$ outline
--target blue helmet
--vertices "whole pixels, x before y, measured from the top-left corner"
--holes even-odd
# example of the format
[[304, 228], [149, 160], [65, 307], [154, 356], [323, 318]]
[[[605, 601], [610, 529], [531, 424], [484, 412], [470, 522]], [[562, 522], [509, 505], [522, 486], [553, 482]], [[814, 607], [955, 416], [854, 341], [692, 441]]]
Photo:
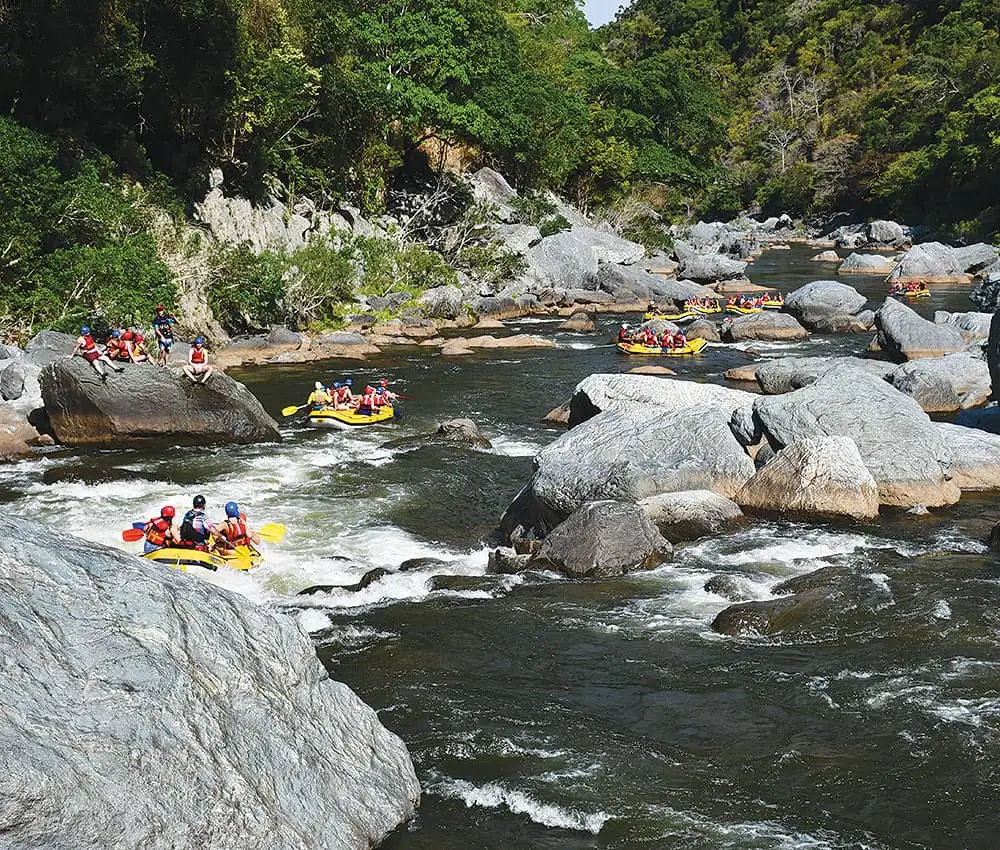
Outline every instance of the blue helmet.
[[203, 345], [204, 341], [203, 337], [199, 336], [194, 339], [194, 344], [199, 345]]
[[118, 338], [122, 335], [120, 330], [113, 330], [111, 333], [111, 337], [114, 338]]
[[225, 512], [228, 517], [234, 518], [238, 518], [240, 514], [239, 506], [235, 501], [231, 501], [226, 503], [225, 508]]
[[341, 387], [341, 383], [336, 381], [332, 384], [335, 389], [339, 389]]
[[345, 379], [344, 384], [346, 386], [350, 386], [352, 385], [352, 381], [349, 377], [348, 379]]
[[89, 326], [82, 326], [80, 329], [81, 334], [85, 335], [89, 335], [91, 332], [91, 330]]

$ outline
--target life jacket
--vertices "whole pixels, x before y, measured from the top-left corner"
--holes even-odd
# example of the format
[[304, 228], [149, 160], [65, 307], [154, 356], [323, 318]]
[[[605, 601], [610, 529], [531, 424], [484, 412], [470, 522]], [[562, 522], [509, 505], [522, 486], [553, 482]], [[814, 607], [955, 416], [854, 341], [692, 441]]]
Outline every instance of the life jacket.
[[84, 344], [83, 351], [89, 353], [97, 353], [97, 346], [95, 341], [92, 336], [88, 334], [83, 336]]
[[628, 337], [627, 330], [625, 329], [620, 329], [618, 334], [618, 338], [620, 342], [626, 341]]
[[[180, 532], [181, 540], [186, 544], [195, 546], [204, 545], [210, 536], [204, 512], [199, 509], [192, 509], [187, 512], [184, 517], [180, 527]], [[200, 528], [195, 526], [195, 518], [200, 518]]]
[[157, 546], [164, 546], [166, 542], [168, 532], [170, 531], [171, 523], [167, 518], [161, 516], [152, 519], [146, 523], [144, 530], [146, 541], [152, 545]]
[[191, 350], [191, 363], [204, 363], [206, 359], [206, 355], [203, 348], [193, 347]]
[[335, 390], [335, 402], [340, 403], [344, 402], [348, 399], [349, 388], [345, 387], [340, 387]]
[[361, 399], [360, 404], [360, 408], [372, 408], [375, 403], [375, 395], [374, 388], [367, 386]]
[[250, 543], [248, 530], [246, 524], [241, 516], [240, 518], [228, 518], [222, 528], [223, 533], [230, 545], [234, 547], [239, 546], [245, 546]]
[[122, 342], [134, 340], [135, 336], [131, 330], [127, 330], [122, 333], [121, 338]]

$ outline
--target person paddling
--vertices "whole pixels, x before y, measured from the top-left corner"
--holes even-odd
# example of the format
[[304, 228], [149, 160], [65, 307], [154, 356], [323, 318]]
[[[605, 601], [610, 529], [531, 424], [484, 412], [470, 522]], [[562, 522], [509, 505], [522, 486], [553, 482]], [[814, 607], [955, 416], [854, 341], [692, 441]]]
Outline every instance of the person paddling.
[[320, 381], [316, 381], [313, 390], [308, 397], [306, 403], [314, 411], [323, 410], [333, 403], [333, 399], [327, 389]]
[[217, 536], [213, 525], [209, 523], [205, 512], [206, 500], [204, 496], [199, 494], [194, 497], [192, 509], [185, 514], [179, 529], [182, 545], [191, 547], [203, 551], [207, 551], [209, 545]]
[[146, 523], [143, 529], [145, 536], [143, 553], [148, 553], [169, 546], [178, 544], [181, 539], [180, 532], [175, 520], [175, 508], [171, 504], [162, 508], [159, 516], [151, 519]]
[[93, 337], [89, 326], [82, 326], [73, 351], [70, 355], [70, 359], [79, 352], [92, 366], [103, 381], [107, 379], [107, 370], [100, 364], [104, 364], [117, 372], [123, 372], [125, 368], [116, 366], [107, 356], [98, 349], [97, 344]]
[[225, 504], [226, 520], [216, 528], [221, 553], [229, 555], [234, 554], [237, 547], [260, 543], [260, 538], [256, 531], [250, 527], [244, 514], [240, 510], [238, 503], [231, 501]]

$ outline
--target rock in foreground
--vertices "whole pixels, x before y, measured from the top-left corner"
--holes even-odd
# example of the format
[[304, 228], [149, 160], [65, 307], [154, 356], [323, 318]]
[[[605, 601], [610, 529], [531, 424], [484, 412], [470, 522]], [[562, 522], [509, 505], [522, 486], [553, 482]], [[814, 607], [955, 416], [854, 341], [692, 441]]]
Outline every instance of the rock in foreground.
[[128, 365], [123, 373], [110, 375], [104, 382], [82, 358], [56, 360], [43, 369], [40, 380], [45, 407], [57, 437], [64, 443], [72, 445], [137, 444], [158, 440], [189, 444], [210, 443], [250, 443], [282, 440], [277, 425], [246, 387], [223, 373], [216, 371], [204, 385], [193, 383], [178, 371], [146, 365]]
[[420, 791], [406, 747], [347, 686], [329, 679], [307, 638], [288, 620], [207, 583], [18, 518], [0, 514], [0, 627], [5, 665], [4, 711], [0, 715], [0, 817], [4, 846], [60, 849], [109, 847], [210, 847], [234, 850], [269, 847], [369, 850], [413, 813]]
[[967, 344], [957, 329], [950, 325], [936, 324], [923, 318], [910, 308], [894, 298], [887, 298], [875, 315], [875, 324], [878, 330], [877, 341], [880, 348], [901, 360], [912, 360], [927, 357], [935, 357], [964, 350]]

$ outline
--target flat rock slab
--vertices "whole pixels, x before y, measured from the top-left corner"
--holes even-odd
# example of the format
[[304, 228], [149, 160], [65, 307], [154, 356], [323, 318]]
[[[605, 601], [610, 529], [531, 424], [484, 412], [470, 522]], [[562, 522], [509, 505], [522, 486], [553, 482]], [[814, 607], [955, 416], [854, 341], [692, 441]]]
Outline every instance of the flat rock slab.
[[332, 680], [317, 659], [313, 645], [291, 619], [206, 582], [101, 545], [85, 542], [48, 526], [0, 513], [0, 628], [4, 649], [4, 710], [0, 717], [4, 846], [54, 848], [141, 847], [164, 850], [181, 846], [249, 850], [265, 847], [321, 847], [336, 850], [369, 850], [414, 813], [421, 792], [406, 747], [346, 685]]
[[181, 444], [266, 442], [282, 440], [278, 426], [244, 385], [217, 370], [205, 384], [194, 384], [178, 370], [159, 368], [151, 364], [127, 365], [123, 373], [113, 373], [103, 382], [86, 360], [77, 358], [54, 361], [42, 370], [40, 380], [45, 408], [56, 435], [61, 442], [72, 445], [134, 445], [162, 439]]

